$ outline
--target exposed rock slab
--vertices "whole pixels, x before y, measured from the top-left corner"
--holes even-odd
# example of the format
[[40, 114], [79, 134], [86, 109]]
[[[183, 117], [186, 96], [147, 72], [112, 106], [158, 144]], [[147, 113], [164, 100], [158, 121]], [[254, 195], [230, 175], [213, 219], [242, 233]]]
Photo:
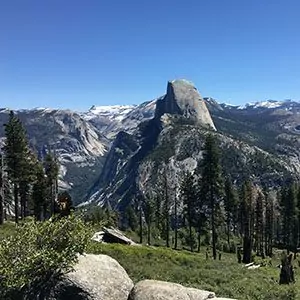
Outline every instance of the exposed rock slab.
[[56, 298], [57, 300], [74, 299], [72, 298], [66, 298], [66, 295], [74, 295], [77, 290], [80, 295], [81, 296], [75, 299], [90, 300], [127, 300], [130, 292], [133, 287], [133, 283], [122, 266], [114, 259], [106, 255], [98, 255], [89, 254], [79, 257], [79, 261], [75, 266], [74, 271], [66, 275], [66, 280], [61, 291], [61, 295]]
[[103, 231], [96, 232], [91, 239], [99, 242], [112, 243], [117, 243], [130, 245], [134, 245], [137, 243], [135, 243], [130, 239], [124, 235], [121, 231], [115, 228], [109, 228], [103, 227]]
[[204, 101], [194, 85], [190, 82], [186, 80], [174, 80], [168, 82], [167, 91], [165, 97], [157, 102], [155, 117], [159, 118], [165, 113], [182, 115], [184, 117], [192, 120], [199, 124], [207, 126], [215, 130], [216, 129], [212, 119]]
[[215, 297], [215, 293], [207, 291], [200, 290], [192, 288], [188, 288], [183, 286], [179, 284], [168, 282], [152, 280], [144, 280], [137, 283], [134, 288], [130, 293], [129, 300], [202, 300], [211, 299]]

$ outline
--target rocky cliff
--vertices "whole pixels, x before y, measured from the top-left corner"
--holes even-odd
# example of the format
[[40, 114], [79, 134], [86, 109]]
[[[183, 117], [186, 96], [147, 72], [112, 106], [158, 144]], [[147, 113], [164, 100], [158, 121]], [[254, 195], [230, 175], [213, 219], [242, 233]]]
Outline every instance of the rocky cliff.
[[174, 80], [169, 82], [168, 82], [166, 95], [163, 98], [158, 100], [156, 105], [155, 118], [160, 118], [163, 114], [168, 113], [174, 115], [179, 115], [183, 117], [194, 121], [195, 123], [209, 127], [215, 130], [215, 126], [208, 110], [205, 103], [196, 88], [192, 83], [185, 80]]

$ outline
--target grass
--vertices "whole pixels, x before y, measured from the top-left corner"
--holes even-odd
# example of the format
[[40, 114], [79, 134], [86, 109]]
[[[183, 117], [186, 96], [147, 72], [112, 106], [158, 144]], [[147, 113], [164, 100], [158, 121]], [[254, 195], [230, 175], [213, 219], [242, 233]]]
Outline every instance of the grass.
[[16, 227], [15, 223], [11, 221], [7, 221], [7, 222], [0, 226], [0, 242], [3, 239], [12, 235], [15, 234], [16, 228]]
[[[282, 286], [278, 284], [279, 274], [280, 270], [276, 267], [279, 263], [279, 251], [272, 261], [272, 266], [268, 266], [253, 270], [249, 270], [237, 263], [236, 255], [232, 254], [222, 253], [222, 261], [206, 260], [204, 246], [201, 253], [192, 253], [188, 251], [177, 251], [162, 247], [131, 246], [127, 246], [115, 244], [103, 244], [91, 241], [88, 246], [87, 252], [98, 254], [106, 254], [116, 259], [125, 269], [135, 283], [144, 279], [151, 279], [167, 281], [179, 283], [183, 285], [213, 291], [218, 296], [247, 300], [296, 300], [300, 300], [300, 269], [296, 263], [295, 273], [296, 283], [288, 286]], [[7, 222], [2, 226], [0, 226], [0, 240], [15, 233], [15, 224], [12, 222]]]
[[[263, 267], [253, 270], [249, 270], [237, 263], [235, 255], [222, 253], [222, 261], [205, 260], [205, 253], [191, 253], [187, 251], [177, 251], [169, 249], [140, 246], [126, 246], [114, 244], [101, 244], [93, 242], [89, 245], [88, 252], [98, 254], [106, 254], [116, 259], [125, 269], [134, 282], [137, 282], [144, 279], [151, 279], [175, 282], [187, 286], [213, 291], [219, 296], [240, 299], [271, 300], [280, 299], [284, 300], [300, 299], [300, 281], [288, 286], [282, 286], [278, 284], [279, 270], [276, 266], [280, 261], [274, 258], [272, 266]], [[300, 272], [297, 268], [295, 271], [296, 281], [298, 276], [300, 277]]]

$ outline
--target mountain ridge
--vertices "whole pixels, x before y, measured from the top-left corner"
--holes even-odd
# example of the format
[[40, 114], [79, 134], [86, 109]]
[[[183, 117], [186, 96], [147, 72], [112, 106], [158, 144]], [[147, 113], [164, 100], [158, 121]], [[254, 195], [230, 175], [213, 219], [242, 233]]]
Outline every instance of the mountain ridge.
[[[85, 112], [78, 112], [67, 109], [40, 108], [16, 110], [28, 133], [31, 145], [41, 152], [48, 148], [56, 151], [61, 164], [60, 177], [60, 188], [65, 189], [70, 189], [77, 205], [87, 199], [87, 195], [92, 195], [91, 189], [97, 182], [105, 164], [107, 168], [112, 169], [106, 161], [112, 148], [120, 154], [125, 149], [121, 148], [127, 143], [128, 157], [131, 147], [139, 149], [141, 142], [149, 145], [142, 148], [146, 151], [149, 146], [149, 153], [154, 150], [157, 145], [161, 147], [160, 143], [164, 144], [164, 138], [169, 139], [168, 135], [180, 127], [193, 128], [193, 120], [185, 117], [198, 115], [196, 110], [183, 106], [180, 114], [173, 115], [169, 112], [165, 112], [157, 117], [157, 122], [151, 121], [155, 116], [158, 103], [163, 101], [167, 93], [162, 96], [138, 105], [128, 105], [96, 106]], [[299, 140], [300, 128], [300, 103], [293, 100], [286, 100], [280, 101], [272, 100], [257, 102], [242, 107], [219, 103], [211, 97], [205, 97], [203, 102], [207, 108], [213, 125], [217, 130], [219, 136], [228, 141], [237, 148], [236, 140], [244, 143], [256, 153], [267, 153], [273, 162], [282, 166], [288, 173], [296, 176], [300, 174], [299, 150], [300, 144]], [[9, 110], [8, 108], [0, 108], [0, 122], [5, 124]], [[155, 134], [159, 143], [153, 146], [148, 136], [154, 134], [152, 139], [156, 141]], [[0, 131], [0, 140], [4, 138], [4, 132], [1, 126]], [[178, 149], [172, 149], [176, 151], [183, 151], [181, 146], [177, 145]], [[162, 135], [151, 131], [154, 130], [162, 132]], [[183, 81], [187, 86], [192, 84], [187, 81]], [[118, 140], [121, 141], [122, 147], [118, 147]], [[189, 164], [196, 164], [189, 159]], [[197, 90], [193, 85], [192, 90]], [[179, 125], [182, 121], [185, 125]], [[124, 145], [124, 139], [128, 141]], [[134, 141], [138, 143], [134, 147]], [[255, 147], [261, 150], [256, 151]], [[182, 139], [178, 135], [178, 140]]]

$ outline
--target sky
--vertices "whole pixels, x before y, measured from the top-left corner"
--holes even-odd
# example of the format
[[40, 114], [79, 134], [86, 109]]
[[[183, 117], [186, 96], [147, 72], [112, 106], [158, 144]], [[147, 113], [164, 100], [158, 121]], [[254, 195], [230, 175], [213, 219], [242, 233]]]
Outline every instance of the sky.
[[221, 102], [235, 104], [272, 99], [278, 100], [289, 99], [300, 100], [300, 33], [300, 0], [205, 0], [62, 0], [0, 0], [0, 107], [8, 107], [13, 109], [39, 107], [67, 108], [83, 111], [94, 105], [138, 104], [165, 94], [168, 79], [184, 78], [193, 82], [202, 96], [210, 96]]

